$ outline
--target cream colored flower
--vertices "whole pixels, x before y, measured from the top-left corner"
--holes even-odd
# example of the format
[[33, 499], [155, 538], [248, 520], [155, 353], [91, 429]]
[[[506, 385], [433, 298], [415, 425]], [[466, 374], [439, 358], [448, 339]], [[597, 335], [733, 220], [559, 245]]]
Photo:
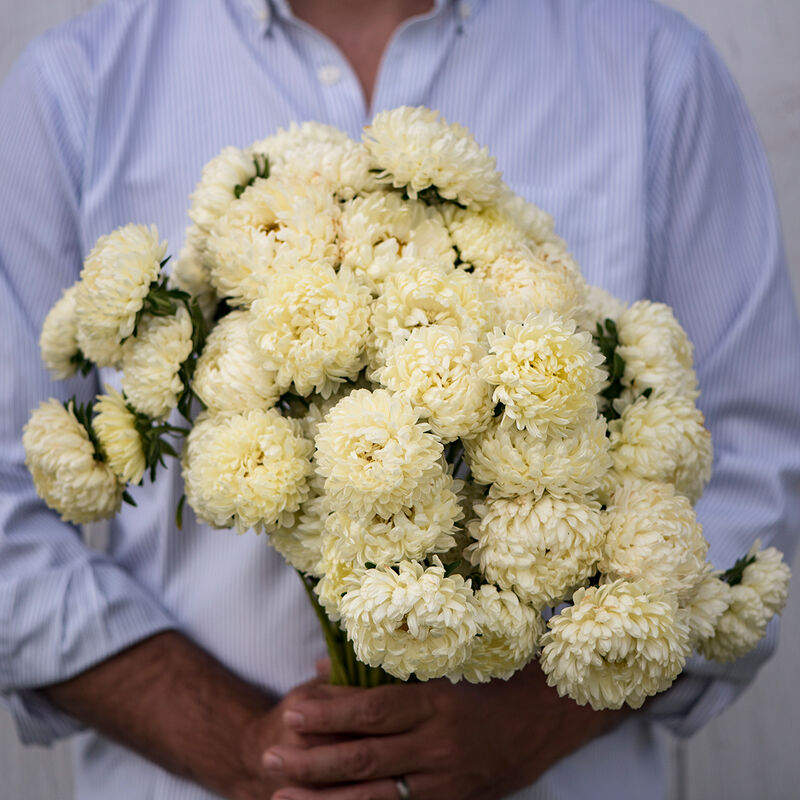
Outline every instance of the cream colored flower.
[[255, 162], [253, 153], [229, 145], [203, 166], [200, 180], [191, 196], [189, 216], [198, 228], [203, 237], [207, 237], [214, 225], [237, 197], [237, 190], [240, 195], [258, 173], [259, 167], [263, 166], [263, 155], [259, 159], [259, 164]]
[[342, 200], [348, 200], [357, 195], [378, 189], [378, 184], [370, 170], [370, 157], [364, 145], [351, 139], [342, 131], [332, 126], [316, 122], [305, 122], [299, 125], [293, 122], [288, 128], [272, 136], [254, 143], [248, 150], [269, 155], [271, 174], [279, 175], [287, 171], [310, 180], [322, 179], [328, 184], [332, 193]]
[[707, 563], [702, 580], [697, 587], [695, 592], [686, 602], [682, 603], [680, 611], [690, 629], [690, 644], [693, 649], [698, 648], [703, 641], [712, 638], [721, 617], [728, 609], [732, 601], [731, 588], [728, 583], [720, 578], [719, 574], [712, 571], [711, 566]]
[[337, 623], [341, 618], [341, 602], [347, 592], [359, 586], [366, 572], [366, 568], [334, 557], [336, 547], [331, 537], [323, 535], [322, 539], [321, 558], [317, 570], [320, 574], [320, 578], [314, 589], [320, 603], [331, 620]]
[[49, 507], [58, 512], [64, 521], [81, 524], [114, 517], [120, 507], [124, 488], [108, 465], [99, 458], [85, 428], [76, 419], [72, 402], [67, 409], [59, 402], [52, 398], [41, 403], [24, 427], [22, 440], [26, 455], [26, 464], [32, 476], [37, 493]]
[[274, 275], [266, 285], [264, 296], [252, 304], [250, 334], [265, 368], [275, 371], [277, 385], [284, 391], [293, 383], [297, 392], [303, 396], [316, 391], [324, 396], [330, 394], [337, 383], [355, 379], [366, 362], [364, 352], [369, 326], [371, 296], [368, 289], [360, 285], [349, 270], [342, 269], [337, 273], [330, 267], [321, 265]]
[[479, 209], [451, 206], [445, 210], [447, 225], [450, 235], [462, 261], [479, 268], [486, 268], [506, 253], [525, 249], [529, 239], [503, 207], [491, 206]]
[[179, 374], [180, 368], [192, 352], [192, 323], [190, 315], [182, 304], [173, 316], [155, 317], [148, 314], [144, 315], [139, 325], [137, 335], [127, 340], [123, 348], [122, 369], [123, 367], [122, 388], [130, 404], [139, 412], [156, 419], [163, 419], [176, 407], [179, 396], [185, 388]]
[[698, 395], [696, 378], [693, 368], [693, 347], [687, 335], [674, 316], [671, 308], [664, 304], [641, 300], [634, 303], [616, 318], [619, 341], [617, 351], [625, 362], [624, 380], [640, 391], [649, 388], [682, 394], [694, 400]]
[[476, 268], [475, 275], [489, 287], [498, 300], [498, 324], [503, 326], [508, 322], [520, 322], [530, 314], [550, 309], [563, 317], [573, 316], [583, 305], [586, 292], [586, 285], [579, 273], [574, 272], [559, 262], [550, 263], [539, 259], [526, 249], [508, 250], [486, 266]]
[[186, 292], [194, 299], [196, 299], [208, 327], [212, 326], [219, 299], [211, 282], [209, 269], [204, 257], [204, 250], [200, 238], [200, 232], [193, 226], [187, 229], [185, 242], [173, 267], [170, 276], [170, 282], [171, 286]]
[[754, 590], [758, 595], [767, 612], [772, 615], [781, 613], [787, 601], [791, 572], [788, 566], [783, 560], [781, 552], [772, 547], [760, 551], [760, 540], [756, 540], [747, 557], [755, 556], [756, 560], [744, 569], [741, 584]]
[[534, 437], [569, 436], [596, 416], [597, 394], [605, 382], [605, 374], [600, 366], [604, 360], [588, 333], [577, 330], [573, 321], [547, 310], [529, 316], [521, 323], [507, 323], [504, 333], [498, 330], [489, 335], [489, 353], [481, 362], [480, 375], [494, 386], [493, 401], [504, 405], [503, 417], [514, 422], [519, 429], [526, 428]]
[[512, 592], [500, 590], [491, 585], [483, 585], [475, 593], [477, 602], [480, 633], [469, 657], [454, 674], [448, 676], [451, 680], [464, 679], [473, 683], [481, 683], [496, 678], [507, 679], [535, 658], [538, 652], [539, 641], [545, 630], [545, 623], [540, 612], [523, 602]]
[[252, 343], [249, 330], [251, 312], [241, 311], [232, 311], [220, 320], [208, 337], [196, 365], [192, 383], [193, 390], [211, 413], [241, 413], [254, 408], [268, 409], [277, 402], [280, 392], [275, 380], [275, 374], [264, 367], [259, 353]]
[[142, 440], [136, 428], [136, 420], [134, 414], [129, 410], [125, 398], [113, 388], [105, 386], [106, 394], [98, 396], [95, 407], [96, 415], [93, 421], [93, 425], [109, 466], [122, 482], [136, 484], [140, 483], [146, 466]]
[[412, 330], [408, 340], [396, 346], [389, 352], [385, 366], [377, 371], [374, 376], [384, 386], [396, 393], [404, 395], [428, 422], [433, 432], [445, 442], [464, 436], [471, 436], [485, 428], [491, 419], [494, 407], [489, 384], [478, 375], [479, 361], [486, 353], [485, 348], [479, 344], [474, 331], [463, 331], [452, 326], [434, 325]]
[[550, 686], [556, 687], [561, 696], [568, 695], [580, 705], [588, 703], [596, 710], [607, 708], [618, 709], [625, 703], [638, 709], [646, 698], [668, 688], [683, 669], [688, 651], [688, 628], [678, 616], [674, 599], [651, 591], [643, 584], [618, 580], [602, 586], [578, 590], [573, 597], [574, 605], [548, 620], [549, 631], [543, 636], [541, 664]]
[[76, 303], [77, 283], [73, 286], [63, 291], [62, 296], [49, 311], [44, 321], [39, 341], [41, 356], [45, 365], [55, 380], [64, 380], [75, 374], [77, 366], [74, 360], [81, 353], [77, 341], [77, 320]]
[[257, 179], [229, 208], [213, 227], [206, 246], [206, 257], [209, 265], [211, 280], [218, 294], [236, 305], [248, 305], [263, 294], [265, 282], [276, 272], [290, 270], [300, 263], [333, 265], [338, 254], [336, 239], [336, 222], [339, 211], [329, 187], [323, 180], [311, 181], [286, 173], [266, 179]]
[[422, 560], [429, 554], [446, 552], [455, 545], [454, 534], [462, 513], [455, 490], [461, 482], [454, 483], [450, 474], [441, 472], [411, 506], [405, 507], [388, 519], [377, 516], [357, 516], [344, 511], [336, 511], [326, 520], [326, 530], [330, 543], [330, 554], [334, 559], [349, 562], [363, 566], [369, 563], [380, 566], [398, 563], [404, 560]]
[[114, 366], [121, 355], [119, 343], [133, 333], [136, 317], [153, 282], [159, 279], [161, 269], [160, 265], [166, 251], [166, 243], [159, 242], [157, 228], [130, 224], [117, 229], [108, 235], [100, 237], [85, 261], [75, 298], [78, 327], [77, 339], [80, 349], [89, 360], [102, 367]]
[[480, 206], [494, 203], [502, 197], [505, 189], [494, 158], [490, 156], [486, 147], [481, 148], [467, 130], [458, 124], [449, 124], [435, 111], [422, 107], [401, 107], [388, 111], [380, 112], [364, 130], [364, 141], [372, 159], [372, 166], [382, 171], [376, 176], [379, 181], [405, 190], [412, 199], [432, 188], [439, 197], [455, 201], [465, 206]]
[[509, 498], [498, 497], [491, 490], [485, 503], [474, 506], [479, 519], [469, 524], [469, 532], [477, 542], [470, 549], [472, 564], [479, 565], [486, 579], [507, 590], [512, 590], [525, 602], [537, 608], [556, 605], [571, 594], [574, 589], [595, 573], [605, 534], [605, 525], [600, 506], [596, 501], [577, 502], [572, 499], [559, 499], [547, 494], [538, 499], [530, 494]]
[[675, 485], [676, 491], [687, 496], [693, 505], [698, 501], [710, 477], [713, 456], [710, 433], [704, 428], [704, 416], [695, 406], [692, 399], [683, 394], [655, 393], [649, 397], [642, 396], [623, 410], [620, 418], [609, 422], [610, 450], [614, 465], [609, 477], [609, 494], [614, 492], [612, 487], [632, 478], [638, 478]]
[[493, 484], [495, 492], [508, 496], [531, 492], [538, 496], [546, 491], [557, 496], [590, 494], [598, 489], [611, 465], [604, 419], [595, 419], [576, 431], [574, 436], [567, 438], [534, 438], [529, 432], [503, 422], [499, 417], [491, 422], [486, 430], [464, 441], [466, 458], [475, 481], [484, 484]]
[[366, 569], [360, 584], [346, 593], [340, 602], [343, 625], [359, 659], [373, 667], [380, 666], [391, 675], [406, 680], [413, 674], [422, 681], [444, 676], [458, 668], [468, 656], [478, 631], [476, 602], [469, 582], [457, 575], [445, 577], [443, 568], [437, 564], [426, 568], [416, 562], [403, 561], [394, 568]]
[[359, 279], [372, 290], [377, 292], [387, 276], [402, 268], [405, 263], [401, 258], [411, 252], [420, 259], [440, 264], [444, 267], [453, 266], [455, 259], [455, 252], [440, 212], [418, 200], [403, 199], [397, 192], [383, 191], [359, 196], [345, 206], [341, 217], [339, 238], [343, 265], [352, 268]]
[[407, 400], [381, 389], [372, 392], [360, 388], [344, 398], [328, 413], [325, 422], [319, 424], [316, 459], [318, 473], [326, 478], [325, 489], [333, 508], [361, 515], [376, 514], [386, 519], [414, 503], [414, 499], [442, 472], [442, 445], [419, 420], [418, 413]]
[[297, 419], [302, 426], [304, 435], [312, 441], [316, 439], [319, 424], [324, 421], [328, 413], [341, 399], [357, 389], [367, 389], [371, 390], [374, 388], [361, 372], [355, 382], [349, 381], [335, 384], [332, 393], [327, 397], [317, 394], [312, 394], [304, 398], [288, 395], [285, 399], [289, 405], [289, 415]]
[[235, 527], [240, 534], [251, 528], [269, 530], [281, 524], [291, 524], [291, 516], [309, 496], [308, 479], [311, 473], [312, 443], [298, 434], [298, 428], [275, 410], [252, 409], [242, 414], [228, 416], [200, 415], [187, 438], [182, 457], [184, 482], [187, 500], [200, 519], [216, 527]]
[[600, 571], [610, 579], [623, 578], [630, 581], [638, 580], [665, 593], [675, 593], [681, 604], [692, 596], [705, 575], [705, 562], [708, 546], [688, 498], [675, 493], [672, 485], [647, 481], [626, 481], [614, 494], [613, 501], [607, 512], [608, 531], [599, 565]]
[[466, 332], [475, 332], [480, 340], [493, 328], [495, 316], [494, 299], [482, 283], [469, 274], [457, 269], [446, 269], [435, 263], [409, 259], [400, 270], [388, 276], [374, 305], [371, 322], [371, 336], [368, 342], [369, 364], [374, 368], [382, 366], [393, 346], [407, 340], [414, 328], [432, 325], [452, 325]]
[[316, 494], [309, 497], [295, 514], [291, 524], [278, 526], [269, 533], [270, 543], [286, 560], [294, 568], [304, 573], [314, 576], [321, 576], [321, 564], [323, 540], [325, 532], [325, 521], [331, 509], [325, 496]]
[[772, 615], [764, 606], [756, 589], [740, 583], [730, 587], [730, 602], [728, 607], [718, 620], [712, 637], [704, 639], [699, 645], [698, 650], [706, 659], [727, 662], [735, 661], [753, 650], [766, 633], [766, 627]]

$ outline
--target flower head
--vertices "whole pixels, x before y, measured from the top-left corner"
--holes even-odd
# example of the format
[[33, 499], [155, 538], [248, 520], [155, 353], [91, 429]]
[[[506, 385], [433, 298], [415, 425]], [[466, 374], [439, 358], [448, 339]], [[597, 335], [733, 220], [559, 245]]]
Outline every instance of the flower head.
[[31, 473], [37, 492], [49, 507], [57, 511], [64, 521], [80, 524], [111, 518], [119, 510], [124, 488], [108, 464], [101, 460], [84, 425], [79, 422], [72, 402], [66, 407], [52, 398], [35, 409], [23, 430], [23, 444], [26, 455], [26, 464]]
[[137, 484], [141, 481], [146, 467], [142, 439], [136, 428], [136, 418], [129, 408], [123, 395], [106, 385], [106, 394], [97, 396], [96, 416], [92, 422], [109, 466], [122, 482]]
[[573, 597], [574, 604], [549, 620], [549, 629], [542, 639], [542, 668], [547, 675], [548, 684], [557, 688], [561, 696], [568, 695], [580, 705], [588, 703], [595, 709], [620, 708], [624, 703], [638, 709], [646, 698], [668, 688], [683, 668], [688, 652], [688, 628], [677, 614], [677, 606], [669, 596], [653, 593], [643, 584], [618, 580], [601, 586], [578, 590]]
[[442, 445], [419, 420], [418, 413], [405, 398], [394, 396], [381, 389], [371, 392], [362, 388], [341, 399], [318, 427], [316, 460], [318, 473], [326, 478], [325, 489], [333, 508], [363, 515], [377, 514], [385, 519], [412, 505], [415, 499], [441, 472]]
[[373, 168], [381, 170], [376, 179], [407, 192], [409, 197], [425, 196], [426, 190], [434, 190], [438, 197], [455, 201], [464, 206], [480, 206], [490, 204], [501, 198], [505, 189], [500, 174], [495, 169], [495, 159], [490, 156], [486, 147], [481, 148], [466, 129], [457, 124], [449, 124], [435, 111], [422, 107], [400, 107], [389, 111], [380, 112], [364, 130], [364, 141], [372, 159]]
[[84, 263], [75, 298], [78, 326], [77, 339], [81, 350], [87, 358], [99, 366], [113, 366], [121, 355], [119, 344], [133, 333], [137, 315], [143, 304], [152, 282], [158, 280], [167, 244], [159, 241], [156, 227], [130, 224], [117, 229], [109, 235], [100, 237]]
[[311, 473], [312, 443], [300, 435], [292, 420], [282, 417], [275, 409], [252, 409], [242, 414], [219, 416], [203, 414], [197, 419], [183, 449], [183, 472], [187, 501], [200, 519], [216, 527], [235, 527], [241, 533], [251, 528], [268, 530], [280, 524], [291, 524], [291, 516], [309, 496], [308, 479]]
[[77, 339], [77, 316], [76, 305], [77, 283], [64, 291], [61, 298], [56, 302], [47, 315], [43, 324], [39, 342], [42, 359], [45, 365], [55, 379], [64, 380], [74, 375], [78, 367], [75, 359], [81, 354]]

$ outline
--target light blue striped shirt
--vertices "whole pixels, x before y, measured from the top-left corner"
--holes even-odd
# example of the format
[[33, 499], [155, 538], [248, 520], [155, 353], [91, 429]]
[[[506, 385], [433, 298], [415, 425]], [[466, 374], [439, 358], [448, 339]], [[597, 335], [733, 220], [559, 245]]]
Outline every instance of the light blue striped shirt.
[[[156, 631], [177, 626], [244, 678], [279, 694], [308, 677], [325, 646], [298, 579], [262, 538], [206, 529], [187, 511], [183, 531], [173, 527], [175, 500], [181, 494], [179, 471], [133, 491], [139, 508], [126, 508], [112, 525], [108, 552], [89, 551], [76, 528], [63, 524], [38, 501], [24, 466], [20, 433], [30, 411], [43, 397], [92, 394], [91, 380], [52, 384], [40, 363], [37, 340], [45, 313], [77, 276], [84, 256], [98, 236], [126, 222], [156, 223], [176, 255], [186, 226], [187, 199], [205, 162], [227, 144], [244, 146], [295, 120], [320, 120], [357, 136], [376, 110], [422, 103], [467, 126], [490, 148], [511, 187], [552, 213], [589, 279], [627, 300], [646, 297], [670, 303], [694, 342], [702, 405], [715, 446], [714, 478], [698, 507], [715, 565], [728, 566], [758, 537], [791, 553], [800, 507], [800, 338], [765, 157], [738, 91], [705, 37], [679, 16], [645, 0], [472, 0], [438, 3], [430, 14], [410, 20], [397, 31], [382, 60], [371, 109], [366, 107], [357, 78], [330, 40], [292, 17], [285, 2], [234, 0], [113, 0], [31, 44], [0, 90], [0, 346], [2, 353], [0, 444], [0, 682], [26, 741], [46, 741], [78, 728], [30, 690], [71, 676]], [[560, 763], [519, 798], [658, 798], [664, 791], [665, 764], [653, 720], [682, 733], [692, 732], [732, 699], [775, 645], [775, 626], [759, 651], [731, 667], [692, 661], [686, 678], [623, 726]], [[77, 795], [84, 799], [200, 800], [210, 796], [91, 732], [77, 740]]]

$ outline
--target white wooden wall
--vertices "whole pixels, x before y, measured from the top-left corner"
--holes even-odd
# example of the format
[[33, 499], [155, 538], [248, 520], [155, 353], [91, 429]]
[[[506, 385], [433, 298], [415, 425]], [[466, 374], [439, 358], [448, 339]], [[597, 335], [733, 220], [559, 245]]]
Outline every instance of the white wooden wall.
[[[800, 752], [796, 741], [800, 723], [800, 692], [797, 667], [800, 662], [800, 576], [793, 581], [779, 652], [735, 705], [687, 743], [673, 743], [672, 800], [754, 800], [791, 800], [800, 796]], [[771, 160], [785, 231], [790, 266], [796, 293], [800, 296], [800, 140], [800, 0], [665, 0], [708, 31], [739, 82], [755, 116]], [[61, 744], [50, 750], [19, 747], [7, 712], [0, 707], [0, 800], [71, 800], [71, 767], [67, 745]], [[0, 0], [0, 78], [27, 42], [42, 31], [96, 4], [97, 0]]]

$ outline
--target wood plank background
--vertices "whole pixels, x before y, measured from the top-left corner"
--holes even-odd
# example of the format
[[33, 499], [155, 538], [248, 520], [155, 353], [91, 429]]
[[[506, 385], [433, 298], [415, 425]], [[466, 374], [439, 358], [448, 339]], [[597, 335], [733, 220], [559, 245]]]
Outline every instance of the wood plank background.
[[[800, 578], [795, 578], [784, 618], [781, 649], [737, 703], [688, 742], [672, 742], [672, 800], [707, 800], [720, 797], [729, 800], [790, 800], [800, 797], [800, 760], [796, 736], [800, 725], [800, 694], [797, 669], [800, 662]], [[800, 296], [800, 138], [800, 1], [791, 0], [669, 0], [665, 3], [677, 9], [708, 31], [740, 84], [757, 121], [770, 158], [785, 229], [787, 250], [795, 291]], [[0, 800], [71, 800], [72, 780], [68, 745], [62, 743], [52, 748], [23, 748], [18, 744], [8, 712], [0, 705]], [[28, 41], [42, 31], [96, 4], [96, 0], [0, 0], [0, 78]]]

